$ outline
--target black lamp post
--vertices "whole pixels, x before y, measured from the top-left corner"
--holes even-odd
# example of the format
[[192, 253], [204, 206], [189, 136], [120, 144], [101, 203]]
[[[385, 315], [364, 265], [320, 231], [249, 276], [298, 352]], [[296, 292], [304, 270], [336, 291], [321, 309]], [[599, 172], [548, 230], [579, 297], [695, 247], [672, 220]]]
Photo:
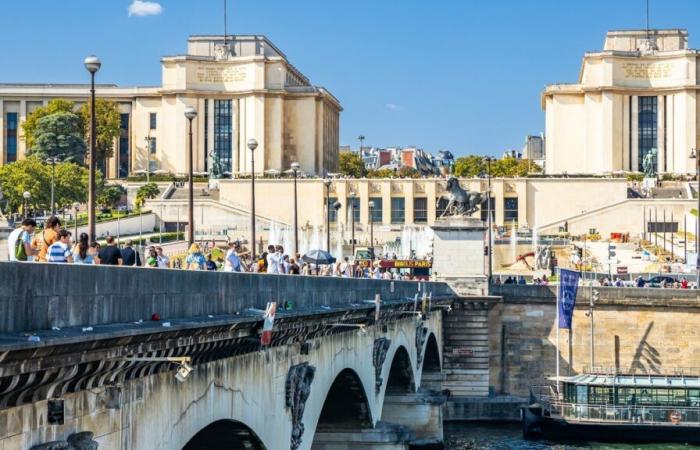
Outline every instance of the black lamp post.
[[188, 240], [190, 246], [195, 242], [194, 235], [194, 216], [193, 193], [193, 136], [192, 121], [197, 117], [197, 112], [195, 108], [190, 106], [190, 107], [185, 108], [184, 114], [189, 123], [189, 145], [187, 162], [188, 166], [188, 182], [189, 186], [188, 199]]
[[45, 161], [50, 164], [52, 168], [51, 183], [51, 201], [50, 205], [51, 215], [55, 215], [55, 165], [61, 160], [57, 157], [50, 157]]
[[365, 140], [365, 136], [364, 135], [360, 135], [359, 134], [358, 139], [360, 143], [360, 149], [359, 147], [360, 157], [363, 147], [363, 141]]
[[96, 197], [96, 183], [95, 179], [96, 163], [96, 127], [95, 104], [95, 73], [101, 68], [101, 62], [98, 57], [92, 55], [85, 58], [84, 63], [85, 68], [91, 73], [91, 79], [90, 130], [89, 167], [88, 206], [88, 231], [90, 242], [96, 239], [95, 231], [96, 221], [95, 209]]
[[491, 283], [493, 275], [492, 272], [492, 259], [493, 251], [492, 244], [493, 246], [492, 233], [492, 219], [491, 188], [491, 163], [494, 159], [488, 156], [483, 159], [487, 164], [487, 215], [488, 237], [488, 243], [487, 247], [488, 251], [488, 271], [487, 269], [488, 276], [487, 283]]
[[251, 157], [251, 228], [250, 232], [251, 236], [251, 262], [254, 262], [256, 254], [255, 247], [256, 244], [255, 239], [255, 229], [256, 225], [255, 214], [255, 181], [254, 158], [254, 150], [258, 147], [258, 143], [256, 139], [252, 138], [247, 141], [247, 146], [250, 151]]
[[700, 249], [699, 245], [700, 223], [700, 149], [691, 149], [690, 159], [695, 159], [696, 163], [696, 179], [698, 183], [697, 193], [698, 197], [698, 201], [697, 208], [698, 215], [696, 217], [696, 231], [695, 235], [696, 237], [696, 289], [700, 289]]
[[298, 173], [300, 169], [300, 164], [297, 162], [293, 162], [291, 165], [291, 170], [293, 171], [294, 179], [294, 209], [293, 214], [294, 236], [294, 252], [295, 256], [299, 251], [298, 246], [298, 206], [297, 185], [297, 181]]
[[369, 208], [370, 230], [370, 242], [371, 260], [374, 261], [375, 257], [374, 241], [373, 236], [373, 215], [374, 205], [375, 207], [374, 201], [369, 201], [368, 206], [369, 204]]
[[326, 249], [329, 253], [330, 251], [330, 196], [329, 198], [330, 192], [330, 187], [332, 183], [331, 179], [325, 179], [324, 184], [326, 188], [326, 199], [325, 203], [326, 217], [326, 242], [327, 246]]
[[349, 197], [350, 195], [351, 209], [351, 246], [353, 258], [355, 254], [355, 196], [356, 196], [355, 192], [350, 192]]

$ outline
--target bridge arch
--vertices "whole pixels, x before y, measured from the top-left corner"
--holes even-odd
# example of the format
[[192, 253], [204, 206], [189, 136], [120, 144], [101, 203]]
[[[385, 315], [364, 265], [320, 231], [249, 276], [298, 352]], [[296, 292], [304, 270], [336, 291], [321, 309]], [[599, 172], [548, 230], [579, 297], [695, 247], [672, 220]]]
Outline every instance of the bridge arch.
[[425, 389], [437, 391], [442, 391], [442, 359], [436, 335], [431, 332], [426, 342], [421, 371], [421, 381], [420, 386]]
[[416, 387], [416, 383], [413, 370], [414, 366], [407, 350], [402, 344], [396, 350], [392, 359], [387, 380], [385, 395], [389, 394], [408, 393], [415, 392]]
[[365, 389], [359, 375], [352, 369], [346, 368], [339, 373], [334, 380], [327, 394], [316, 425], [316, 432], [338, 429], [361, 429], [373, 426], [371, 409]]
[[258, 450], [267, 450], [265, 446], [257, 435], [250, 427], [239, 421], [226, 419], [216, 421], [210, 424], [199, 431], [191, 438], [183, 448], [183, 450], [222, 450], [235, 449]]

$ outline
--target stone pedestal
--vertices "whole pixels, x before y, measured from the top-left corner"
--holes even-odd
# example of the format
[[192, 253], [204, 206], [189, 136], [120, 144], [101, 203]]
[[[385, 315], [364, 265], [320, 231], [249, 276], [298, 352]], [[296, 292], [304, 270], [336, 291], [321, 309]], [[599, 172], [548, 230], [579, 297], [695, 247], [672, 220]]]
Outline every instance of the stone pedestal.
[[382, 411], [382, 420], [391, 423], [395, 423], [406, 427], [415, 433], [416, 441], [439, 443], [443, 441], [443, 406], [446, 400], [445, 396], [438, 392], [420, 390], [415, 393], [386, 394]]
[[484, 222], [478, 219], [469, 217], [449, 217], [437, 219], [433, 227], [434, 232], [433, 251], [433, 273], [436, 280], [449, 282], [458, 294], [465, 295], [485, 295], [487, 291], [486, 274], [486, 258], [484, 254], [485, 236], [487, 228]]
[[409, 443], [415, 439], [415, 434], [406, 428], [399, 425], [383, 422], [378, 422], [375, 428], [355, 430], [345, 430], [341, 429], [333, 430], [316, 430], [310, 450], [357, 450], [361, 449], [374, 450], [409, 450]]

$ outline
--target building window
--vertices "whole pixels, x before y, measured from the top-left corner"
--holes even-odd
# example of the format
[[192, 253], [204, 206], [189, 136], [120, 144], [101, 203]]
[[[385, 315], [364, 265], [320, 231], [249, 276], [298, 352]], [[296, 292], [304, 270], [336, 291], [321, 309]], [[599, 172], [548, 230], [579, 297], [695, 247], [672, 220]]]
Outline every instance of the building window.
[[391, 224], [403, 224], [405, 221], [405, 199], [402, 197], [392, 197], [391, 200]]
[[7, 139], [6, 144], [6, 162], [13, 162], [17, 160], [17, 132], [18, 124], [17, 120], [18, 114], [15, 112], [8, 112], [6, 115], [6, 135]]
[[130, 114], [126, 113], [120, 115], [120, 128], [118, 152], [118, 169], [117, 178], [127, 178], [129, 171], [129, 160], [130, 153], [129, 144], [130, 146], [129, 137], [129, 126]]
[[204, 99], [204, 147], [203, 151], [204, 171], [207, 172], [209, 171], [208, 144], [209, 133], [208, 132], [209, 117], [208, 110], [208, 99]]
[[333, 205], [337, 200], [337, 198], [333, 197], [329, 197], [328, 199], [327, 208], [327, 212], [329, 219], [330, 222], [336, 222], [337, 220], [337, 211], [333, 206]]
[[149, 153], [148, 157], [149, 165], [149, 171], [151, 171], [155, 170], [157, 164], [155, 160], [154, 159], [154, 155], [156, 154], [157, 150], [157, 141], [156, 137], [150, 137], [149, 140], [149, 147], [148, 149]]
[[353, 217], [355, 222], [359, 222], [360, 220], [360, 199], [356, 197], [348, 197], [347, 200], [346, 204], [348, 205], [348, 211], [352, 210]]
[[368, 200], [374, 202], [374, 208], [370, 211], [371, 217], [371, 221], [375, 223], [382, 223], [383, 219], [382, 201], [382, 197], [370, 197]]
[[488, 211], [490, 210], [491, 215], [492, 223], [495, 222], [495, 198], [491, 197], [490, 206], [489, 203], [488, 198], [484, 198], [481, 203], [480, 208], [480, 215], [482, 221], [488, 221]]
[[436, 216], [437, 218], [441, 217], [444, 213], [446, 209], [449, 202], [448, 198], [442, 197], [438, 197], [436, 203]]
[[232, 164], [232, 100], [214, 100], [214, 145], [212, 165], [218, 160], [220, 172], [231, 172]]
[[657, 96], [639, 96], [638, 127], [638, 166], [636, 170], [643, 171], [643, 164], [644, 158], [652, 149], [656, 149], [657, 145]]
[[518, 198], [516, 197], [514, 198], [504, 198], [504, 221], [506, 225], [513, 222], [518, 223]]
[[427, 223], [428, 216], [427, 203], [427, 198], [414, 198], [413, 201], [414, 208], [414, 212], [413, 223]]
[[149, 113], [149, 129], [151, 130], [155, 130], [157, 125], [157, 113], [152, 113]]
[[654, 233], [677, 233], [679, 230], [678, 222], [672, 222], [669, 221], [665, 222], [647, 222], [647, 232]]

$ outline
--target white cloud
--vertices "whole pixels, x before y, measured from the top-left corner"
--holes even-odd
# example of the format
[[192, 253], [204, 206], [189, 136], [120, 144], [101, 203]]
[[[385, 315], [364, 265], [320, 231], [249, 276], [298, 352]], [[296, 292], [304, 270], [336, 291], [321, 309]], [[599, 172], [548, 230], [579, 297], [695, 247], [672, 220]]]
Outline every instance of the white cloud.
[[394, 111], [402, 110], [403, 109], [402, 106], [392, 103], [388, 103], [384, 106], [388, 109]]
[[158, 3], [149, 1], [133, 0], [133, 2], [129, 5], [128, 10], [128, 16], [140, 16], [157, 15], [161, 14], [163, 10], [162, 6]]

